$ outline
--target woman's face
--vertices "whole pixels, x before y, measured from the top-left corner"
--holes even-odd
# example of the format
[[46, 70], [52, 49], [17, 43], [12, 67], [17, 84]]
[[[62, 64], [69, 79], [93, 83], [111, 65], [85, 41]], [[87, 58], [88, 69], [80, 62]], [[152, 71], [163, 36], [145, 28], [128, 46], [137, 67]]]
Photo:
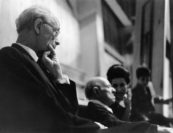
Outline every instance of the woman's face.
[[123, 78], [115, 78], [111, 81], [111, 85], [115, 88], [116, 92], [115, 91], [116, 100], [119, 101], [123, 100], [124, 95], [126, 94], [128, 90], [127, 91], [127, 86], [128, 86], [125, 79]]

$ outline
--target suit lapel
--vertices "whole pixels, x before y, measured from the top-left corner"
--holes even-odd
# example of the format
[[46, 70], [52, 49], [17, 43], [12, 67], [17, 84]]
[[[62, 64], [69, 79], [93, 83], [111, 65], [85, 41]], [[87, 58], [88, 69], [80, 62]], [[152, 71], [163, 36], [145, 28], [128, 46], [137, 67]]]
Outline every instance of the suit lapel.
[[[20, 46], [16, 44], [13, 44], [12, 47], [16, 49], [22, 53], [23, 60], [26, 64], [29, 69], [32, 69], [32, 74], [35, 76], [37, 76], [36, 80], [38, 81], [39, 79], [40, 84], [47, 92], [49, 96], [54, 97], [56, 103], [59, 102], [61, 102], [64, 106], [66, 109], [70, 109], [71, 106], [67, 98], [65, 98], [64, 94], [59, 89], [55, 89], [54, 85], [51, 83], [46, 74], [42, 69], [25, 50]], [[68, 108], [67, 106], [68, 104]]]
[[22, 53], [24, 57], [24, 61], [26, 62], [27, 61], [29, 65], [31, 65], [32, 68], [36, 74], [34, 75], [38, 76], [39, 80], [41, 80], [41, 84], [45, 83], [44, 88], [46, 84], [47, 88], [48, 87], [51, 87], [55, 92], [55, 89], [52, 84], [51, 84], [49, 80], [45, 74], [40, 67], [33, 59], [28, 53], [29, 52], [27, 52], [20, 46], [16, 44], [13, 44], [12, 47], [16, 48], [18, 50]]

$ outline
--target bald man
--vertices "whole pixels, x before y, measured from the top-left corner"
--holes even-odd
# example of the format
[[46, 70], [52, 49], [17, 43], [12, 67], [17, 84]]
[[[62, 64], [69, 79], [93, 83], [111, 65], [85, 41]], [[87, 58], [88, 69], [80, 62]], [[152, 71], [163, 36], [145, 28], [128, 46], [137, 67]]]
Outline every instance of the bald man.
[[91, 120], [99, 122], [104, 125], [110, 128], [117, 127], [117, 131], [118, 130], [122, 132], [141, 132], [139, 133], [145, 132], [149, 133], [162, 132], [161, 130], [164, 129], [165, 131], [167, 130], [171, 132], [172, 130], [173, 129], [158, 126], [156, 125], [151, 124], [147, 122], [129, 122], [120, 120], [114, 115], [112, 110], [109, 106], [115, 102], [116, 101], [115, 92], [116, 92], [114, 88], [112, 87], [110, 83], [106, 78], [100, 77], [92, 77], [86, 84], [85, 91], [86, 97], [87, 97], [89, 101], [88, 105], [86, 109], [87, 114], [86, 117]]

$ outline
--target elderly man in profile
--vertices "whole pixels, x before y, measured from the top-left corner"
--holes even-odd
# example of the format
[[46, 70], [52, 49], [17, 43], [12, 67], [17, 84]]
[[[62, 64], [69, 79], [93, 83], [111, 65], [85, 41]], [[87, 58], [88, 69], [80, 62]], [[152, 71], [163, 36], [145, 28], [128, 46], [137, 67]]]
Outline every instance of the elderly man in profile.
[[64, 132], [75, 132], [80, 129], [83, 130], [85, 129], [95, 131], [100, 128], [98, 125], [91, 121], [76, 116], [77, 106], [78, 106], [76, 94], [76, 90], [75, 83], [62, 73], [61, 67], [59, 62], [56, 56], [55, 49], [58, 44], [57, 37], [59, 33], [60, 29], [60, 25], [56, 18], [51, 13], [51, 12], [44, 8], [39, 6], [33, 6], [23, 11], [17, 19], [16, 22], [16, 26], [18, 35], [16, 43], [13, 43], [12, 46], [3, 48], [0, 51], [0, 121], [0, 130], [5, 131], [12, 132], [10, 131], [21, 132], [25, 131], [28, 132], [34, 131], [47, 132], [55, 131]]
[[53, 15], [46, 9], [42, 7], [35, 6], [27, 9], [22, 12], [16, 21], [16, 25], [18, 34], [17, 41], [9, 47], [5, 47], [0, 50], [0, 132], [41, 132], [48, 133], [53, 132], [63, 133], [67, 132], [68, 133], [86, 132], [91, 133], [103, 133], [117, 132], [117, 129], [107, 130], [100, 130], [100, 126], [92, 121], [77, 116], [76, 113], [78, 105], [77, 100], [75, 83], [62, 73], [60, 64], [56, 56], [55, 49], [58, 44], [57, 37], [59, 33], [60, 27], [59, 23]]

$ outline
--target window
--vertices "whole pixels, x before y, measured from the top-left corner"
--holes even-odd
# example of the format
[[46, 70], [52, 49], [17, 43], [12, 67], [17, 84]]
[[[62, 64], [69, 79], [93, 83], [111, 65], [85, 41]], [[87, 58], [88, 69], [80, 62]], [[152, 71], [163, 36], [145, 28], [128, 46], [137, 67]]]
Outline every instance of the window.
[[102, 10], [103, 18], [104, 34], [104, 38], [107, 44], [109, 45], [117, 51], [122, 55], [124, 52], [125, 43], [123, 42], [122, 35], [122, 30], [124, 27], [121, 22], [120, 22], [116, 16], [104, 0], [102, 0]]
[[141, 64], [146, 64], [150, 69], [151, 71], [152, 65], [152, 48], [153, 50], [152, 41], [152, 34], [153, 30], [152, 28], [153, 22], [152, 17], [153, 19], [153, 13], [152, 8], [153, 10], [153, 5], [152, 0], [149, 0], [143, 5], [142, 10], [142, 19], [141, 40], [141, 53], [140, 51], [141, 55], [140, 55], [141, 60]]

